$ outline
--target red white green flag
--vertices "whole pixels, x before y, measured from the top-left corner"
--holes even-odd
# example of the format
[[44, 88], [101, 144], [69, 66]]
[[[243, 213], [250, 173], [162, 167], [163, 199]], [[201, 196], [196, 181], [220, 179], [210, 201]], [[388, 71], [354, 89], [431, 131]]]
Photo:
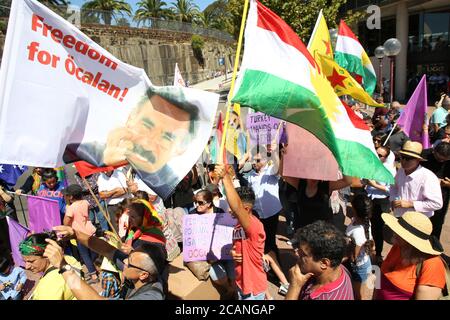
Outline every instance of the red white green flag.
[[[256, 0], [251, 0], [250, 8], [245, 31], [245, 50], [239, 77], [237, 81], [235, 93], [232, 102], [256, 109], [267, 114], [293, 123], [309, 131], [331, 151], [344, 175], [372, 179], [392, 183], [394, 178], [381, 163], [374, 149], [371, 136], [368, 128], [364, 122], [358, 120], [350, 108], [346, 108], [340, 101], [327, 79], [320, 72], [316, 62], [298, 36], [284, 21]], [[314, 162], [302, 165], [314, 166]]]
[[356, 36], [343, 20], [341, 20], [339, 28], [335, 51], [335, 61], [342, 67], [352, 74], [355, 79], [362, 85], [368, 93], [372, 95], [375, 89], [376, 83], [376, 74], [372, 64], [367, 54]]

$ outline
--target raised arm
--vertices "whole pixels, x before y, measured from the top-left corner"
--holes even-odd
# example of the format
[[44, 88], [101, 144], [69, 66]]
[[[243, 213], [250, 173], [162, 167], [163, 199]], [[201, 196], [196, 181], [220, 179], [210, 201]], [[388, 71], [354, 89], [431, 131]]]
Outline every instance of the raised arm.
[[236, 216], [238, 220], [242, 227], [247, 231], [250, 226], [250, 217], [234, 187], [231, 177], [225, 165], [216, 164], [214, 173], [215, 172], [219, 179], [222, 179], [224, 186], [227, 200], [231, 209]]

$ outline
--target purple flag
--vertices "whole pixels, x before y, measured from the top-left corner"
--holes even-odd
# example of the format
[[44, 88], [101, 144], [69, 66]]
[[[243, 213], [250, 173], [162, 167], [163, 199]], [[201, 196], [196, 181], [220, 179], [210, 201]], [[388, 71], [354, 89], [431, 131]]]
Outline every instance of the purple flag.
[[33, 196], [28, 196], [27, 199], [28, 203], [29, 225], [30, 230], [34, 233], [38, 233], [52, 230], [52, 227], [56, 226], [61, 225], [61, 221], [60, 212], [58, 201], [46, 198]]
[[423, 133], [423, 127], [426, 121], [427, 109], [427, 93], [426, 76], [425, 73], [417, 86], [414, 92], [400, 116], [398, 120], [397, 125], [401, 127], [407, 136], [413, 141], [422, 143], [424, 149], [430, 148], [428, 133]]
[[19, 250], [19, 245], [21, 241], [25, 239], [30, 231], [26, 228], [13, 219], [7, 216], [6, 218], [8, 223], [10, 243], [13, 257], [15, 265], [24, 267], [25, 263], [23, 260]]

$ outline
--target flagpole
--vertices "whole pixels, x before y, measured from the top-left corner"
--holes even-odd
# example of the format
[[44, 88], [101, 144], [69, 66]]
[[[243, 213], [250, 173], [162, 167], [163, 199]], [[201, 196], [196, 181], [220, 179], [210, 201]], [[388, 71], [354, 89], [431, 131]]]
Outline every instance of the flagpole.
[[396, 122], [390, 132], [388, 136], [383, 144], [383, 146], [385, 146], [389, 139], [395, 129], [397, 125], [397, 122]]
[[28, 224], [24, 210], [22, 202], [20, 196], [18, 199], [19, 201], [23, 216], [26, 227], [28, 228]]
[[[243, 14], [241, 22], [240, 32], [238, 42], [235, 59], [234, 66], [231, 83], [227, 101], [227, 109], [225, 117], [225, 124], [221, 142], [219, 155], [222, 155], [224, 151], [225, 143], [229, 122], [229, 116], [231, 107], [230, 98], [233, 96], [234, 92], [235, 81], [236, 79], [239, 61], [243, 38], [245, 27], [247, 12], [248, 12], [249, 0], [245, 0], [244, 5]], [[219, 163], [223, 164], [223, 160], [221, 156]]]
[[86, 187], [89, 191], [97, 205], [103, 214], [109, 225], [112, 231], [116, 236], [120, 238], [112, 224], [110, 220], [110, 218], [109, 214], [106, 213], [103, 207], [98, 200], [92, 189], [84, 177], [82, 177], [82, 180]]

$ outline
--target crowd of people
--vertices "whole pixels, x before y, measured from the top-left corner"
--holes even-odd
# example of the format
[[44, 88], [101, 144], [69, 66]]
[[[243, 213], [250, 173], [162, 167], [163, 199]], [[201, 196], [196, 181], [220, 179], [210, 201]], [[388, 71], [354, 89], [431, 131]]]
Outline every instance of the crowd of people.
[[[35, 300], [112, 299], [145, 300], [162, 300], [168, 297], [169, 265], [183, 250], [183, 216], [212, 214], [221, 215], [230, 214], [236, 222], [230, 242], [232, 260], [207, 261], [210, 278], [225, 299], [256, 300], [274, 299], [269, 291], [268, 280], [276, 278], [279, 291], [286, 299], [301, 300], [438, 299], [449, 295], [445, 277], [449, 272], [439, 240], [449, 203], [450, 173], [450, 96], [442, 95], [426, 129], [430, 132], [432, 148], [424, 150], [421, 143], [410, 140], [396, 123], [403, 108], [396, 101], [387, 108], [377, 108], [372, 117], [364, 113], [357, 102], [350, 104], [355, 113], [362, 118], [371, 129], [375, 149], [380, 160], [396, 179], [394, 184], [345, 176], [336, 181], [323, 181], [282, 176], [283, 155], [289, 148], [288, 144], [260, 146], [252, 155], [246, 155], [251, 167], [237, 162], [233, 165], [197, 163], [168, 198], [162, 199], [128, 166], [82, 178], [77, 172], [66, 188], [52, 168], [35, 168], [23, 185], [13, 190], [2, 184], [0, 191], [0, 212], [16, 220], [14, 197], [29, 193], [58, 201], [62, 225], [54, 227], [52, 232], [29, 234], [18, 246], [27, 272], [41, 275], [30, 297]], [[2, 248], [0, 260], [0, 299], [22, 299], [27, 276], [24, 270], [12, 261], [9, 248]], [[281, 230], [280, 214], [286, 218], [284, 234], [295, 264], [291, 265], [280, 252], [276, 236]], [[383, 256], [385, 242], [391, 245], [388, 255]], [[101, 291], [96, 290], [96, 284], [101, 285]]]

